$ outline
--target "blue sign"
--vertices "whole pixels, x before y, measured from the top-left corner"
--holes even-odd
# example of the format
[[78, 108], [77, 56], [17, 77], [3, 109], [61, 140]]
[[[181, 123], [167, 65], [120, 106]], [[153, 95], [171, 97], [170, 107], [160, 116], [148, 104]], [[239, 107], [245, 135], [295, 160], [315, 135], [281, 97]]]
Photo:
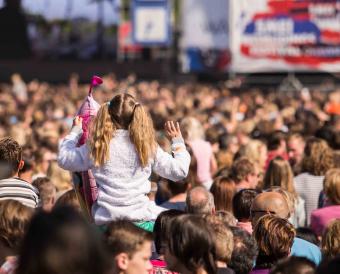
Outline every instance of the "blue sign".
[[132, 4], [132, 27], [133, 39], [135, 43], [146, 46], [165, 46], [171, 44], [171, 31], [170, 12], [171, 14], [170, 1], [168, 0], [134, 0]]

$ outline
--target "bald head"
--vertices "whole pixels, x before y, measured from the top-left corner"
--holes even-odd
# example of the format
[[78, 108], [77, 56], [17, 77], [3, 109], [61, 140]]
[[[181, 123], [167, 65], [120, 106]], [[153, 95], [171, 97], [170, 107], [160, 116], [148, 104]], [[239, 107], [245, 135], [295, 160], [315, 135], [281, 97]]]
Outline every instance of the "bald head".
[[251, 209], [251, 214], [253, 228], [257, 222], [259, 218], [266, 214], [273, 214], [281, 218], [285, 219], [289, 218], [289, 213], [290, 213], [288, 204], [286, 200], [283, 195], [277, 192], [265, 192], [258, 195], [257, 195], [252, 204]]
[[213, 195], [205, 188], [201, 186], [198, 186], [193, 188], [188, 192], [186, 201], [187, 211], [188, 213], [197, 214], [209, 214], [214, 213], [215, 210], [214, 201]]

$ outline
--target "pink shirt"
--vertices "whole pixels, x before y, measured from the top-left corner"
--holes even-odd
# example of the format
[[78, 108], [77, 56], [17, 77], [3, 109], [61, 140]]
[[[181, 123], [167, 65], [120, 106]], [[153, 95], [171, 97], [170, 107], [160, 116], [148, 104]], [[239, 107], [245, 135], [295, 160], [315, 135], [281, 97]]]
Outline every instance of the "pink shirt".
[[337, 205], [333, 206], [329, 206], [312, 211], [311, 216], [311, 227], [314, 232], [319, 236], [322, 235], [322, 234], [327, 227], [330, 222], [335, 219], [340, 218], [340, 205]]
[[190, 141], [189, 144], [193, 151], [193, 153], [197, 161], [197, 173], [198, 181], [201, 183], [212, 181], [212, 177], [211, 172], [210, 165], [213, 153], [212, 148], [210, 143], [206, 141], [197, 139], [199, 140]]

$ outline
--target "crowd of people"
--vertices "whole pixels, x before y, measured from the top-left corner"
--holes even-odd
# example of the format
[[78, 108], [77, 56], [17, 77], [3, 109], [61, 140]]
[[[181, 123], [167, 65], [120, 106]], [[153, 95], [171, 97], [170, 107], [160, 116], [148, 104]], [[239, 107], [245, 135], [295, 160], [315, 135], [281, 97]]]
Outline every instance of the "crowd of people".
[[[87, 129], [83, 128], [85, 117], [75, 115], [88, 93], [89, 85], [79, 83], [77, 75], [72, 75], [68, 84], [52, 84], [34, 80], [27, 83], [16, 73], [9, 84], [0, 85], [0, 274], [75, 273], [83, 274], [138, 273], [180, 273], [293, 274], [337, 273], [340, 263], [340, 93], [334, 85], [325, 90], [325, 86], [316, 87], [312, 90], [262, 91], [258, 89], [241, 90], [227, 83], [207, 84], [169, 84], [156, 81], [138, 81], [134, 75], [118, 81], [113, 74], [103, 77], [103, 84], [92, 93], [99, 106]], [[96, 182], [96, 195], [92, 206], [88, 209], [78, 188], [79, 172], [88, 172]], [[80, 146], [85, 130], [89, 132], [86, 143]]]

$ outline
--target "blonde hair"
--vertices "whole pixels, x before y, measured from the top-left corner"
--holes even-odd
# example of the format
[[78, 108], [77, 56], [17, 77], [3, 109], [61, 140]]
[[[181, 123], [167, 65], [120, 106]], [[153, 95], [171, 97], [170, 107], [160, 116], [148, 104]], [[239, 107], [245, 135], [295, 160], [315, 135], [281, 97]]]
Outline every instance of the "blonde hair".
[[61, 191], [68, 190], [73, 188], [72, 181], [72, 177], [70, 172], [60, 168], [57, 162], [53, 161], [52, 161], [49, 167], [47, 172], [47, 176], [55, 186], [56, 187], [58, 192]]
[[186, 141], [193, 141], [199, 139], [203, 139], [205, 138], [204, 131], [203, 127], [199, 120], [193, 117], [186, 117], [188, 118], [184, 118], [181, 122], [181, 126], [183, 130], [183, 135]]
[[109, 103], [106, 103], [101, 106], [90, 128], [92, 138], [89, 139], [88, 143], [90, 150], [90, 154], [96, 167], [101, 166], [109, 160], [109, 144], [117, 129], [128, 129], [131, 141], [134, 145], [138, 154], [141, 165], [145, 167], [156, 152], [156, 139], [152, 120], [143, 106], [136, 102], [134, 97], [129, 94], [125, 93], [116, 95]]
[[324, 256], [328, 258], [332, 258], [340, 254], [340, 219], [336, 219], [331, 222], [326, 229], [323, 235], [322, 239], [321, 248]]
[[261, 149], [264, 148], [267, 150], [266, 146], [262, 141], [258, 140], [251, 140], [245, 145], [244, 150], [244, 156], [246, 157], [256, 165], [262, 170], [265, 165], [265, 160], [261, 158]]
[[332, 204], [339, 205], [340, 203], [340, 168], [335, 168], [337, 169], [330, 169], [326, 174], [324, 180], [324, 190], [327, 197], [330, 201]]
[[293, 179], [293, 173], [289, 163], [287, 161], [280, 157], [276, 157], [271, 161], [267, 170], [264, 177], [263, 184], [263, 189], [265, 189], [273, 187], [281, 187], [282, 189], [287, 191], [295, 197], [293, 198], [297, 198], [297, 194], [294, 186]]

